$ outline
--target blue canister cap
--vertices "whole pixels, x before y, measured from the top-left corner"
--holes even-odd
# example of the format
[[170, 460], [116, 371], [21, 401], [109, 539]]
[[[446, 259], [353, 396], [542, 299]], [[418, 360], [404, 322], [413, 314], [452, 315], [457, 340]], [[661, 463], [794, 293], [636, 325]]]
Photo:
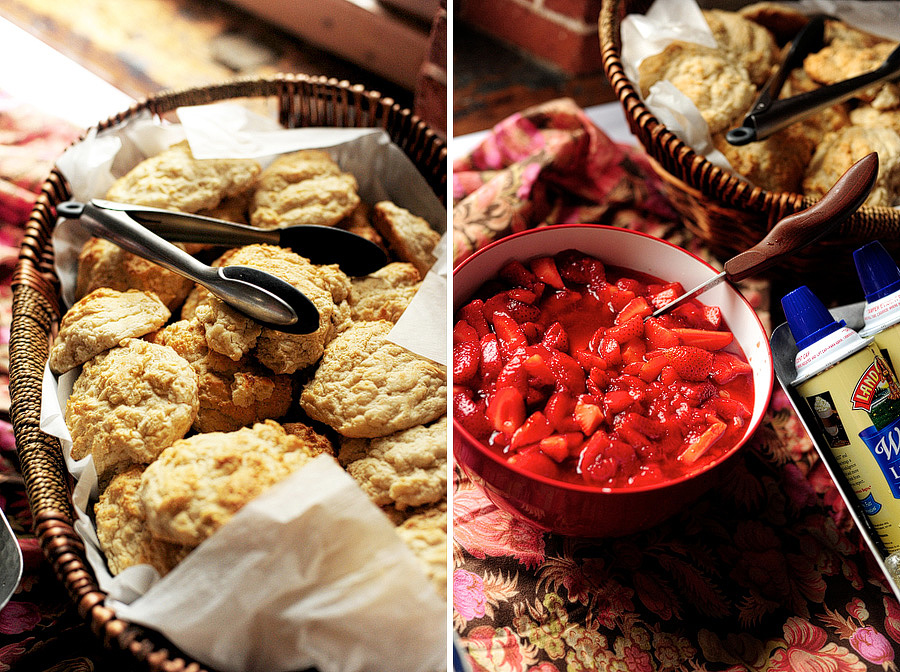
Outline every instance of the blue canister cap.
[[815, 342], [845, 326], [844, 320], [837, 322], [824, 305], [807, 286], [802, 286], [785, 295], [782, 299], [782, 305], [788, 325], [800, 351], [804, 350]]
[[871, 303], [896, 292], [900, 291], [900, 271], [895, 261], [879, 241], [873, 241], [859, 248], [853, 253], [853, 257], [861, 285], [867, 302]]

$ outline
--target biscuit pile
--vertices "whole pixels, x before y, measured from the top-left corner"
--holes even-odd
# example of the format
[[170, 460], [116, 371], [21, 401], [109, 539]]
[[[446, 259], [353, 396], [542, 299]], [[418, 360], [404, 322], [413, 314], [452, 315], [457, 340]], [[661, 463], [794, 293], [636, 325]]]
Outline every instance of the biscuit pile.
[[[880, 164], [876, 184], [865, 204], [873, 206], [900, 206], [900, 83], [890, 82], [868, 88], [849, 100], [820, 111], [760, 141], [741, 146], [730, 145], [725, 137], [727, 131], [742, 124], [760, 89], [777, 68], [790, 41], [809, 20], [803, 14], [775, 3], [759, 2], [733, 12], [722, 10], [702, 10], [717, 43], [717, 49], [676, 40], [660, 53], [646, 59], [639, 65], [639, 87], [646, 98], [653, 83], [666, 79], [694, 102], [709, 128], [715, 147], [725, 155], [735, 172], [760, 188], [821, 197], [851, 165], [872, 151], [878, 152]], [[780, 95], [783, 99], [875, 70], [898, 44], [864, 32], [835, 20], [826, 20], [824, 48], [806, 57], [802, 67], [790, 72]]]
[[364, 236], [384, 248], [392, 262], [368, 277], [350, 278], [336, 265], [318, 265], [288, 249], [263, 244], [227, 249], [197, 244], [184, 247], [215, 265], [241, 264], [266, 270], [298, 288], [315, 304], [320, 316], [319, 328], [310, 334], [288, 334], [263, 327], [185, 278], [94, 237], [80, 253], [75, 303], [63, 317], [50, 352], [49, 367], [57, 375], [80, 368], [64, 412], [76, 459], [92, 456], [102, 490], [94, 511], [98, 537], [112, 574], [145, 562], [164, 575], [251, 499], [319, 455], [333, 455], [396, 526], [398, 534], [416, 554], [440, 594], [446, 598], [447, 488], [446, 368], [393, 344], [386, 337], [412, 298], [435, 259], [433, 252], [440, 237], [423, 219], [389, 201], [368, 205], [359, 198], [355, 176], [342, 171], [326, 152], [309, 150], [282, 155], [264, 169], [253, 160], [196, 160], [184, 141], [141, 163], [111, 186], [106, 199], [206, 215], [266, 228], [300, 224], [334, 225]]

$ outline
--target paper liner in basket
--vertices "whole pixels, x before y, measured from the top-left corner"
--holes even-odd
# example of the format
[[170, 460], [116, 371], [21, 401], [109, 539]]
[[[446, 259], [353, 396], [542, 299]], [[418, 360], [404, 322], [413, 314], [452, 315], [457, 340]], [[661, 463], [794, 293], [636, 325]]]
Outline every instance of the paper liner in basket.
[[[447, 607], [389, 521], [334, 460], [319, 457], [253, 501], [162, 579], [148, 566], [131, 567], [114, 577], [108, 573], [89, 512], [97, 496], [97, 481], [91, 458], [71, 460], [71, 442], [62, 411], [78, 370], [56, 378], [46, 370], [40, 427], [62, 441], [68, 468], [77, 481], [73, 498], [78, 514], [76, 528], [85, 540], [87, 557], [118, 616], [160, 631], [188, 654], [224, 672], [297, 670], [315, 667], [323, 672], [378, 670], [416, 671], [445, 669], [448, 648]], [[326, 148], [342, 168], [358, 177], [360, 197], [369, 202], [388, 199], [424, 217], [438, 232], [446, 231], [446, 212], [415, 167], [383, 131], [370, 129], [285, 129], [236, 105], [226, 103], [179, 110], [182, 125], [160, 123], [146, 114], [99, 134], [93, 133], [62, 156], [57, 166], [70, 183], [76, 201], [102, 197], [114, 179], [142, 160], [186, 136], [197, 157], [254, 157], [265, 166], [275, 153], [311, 147]], [[427, 276], [418, 308], [413, 301], [406, 313], [417, 329], [402, 329], [392, 340], [443, 363], [446, 357], [446, 258]], [[76, 221], [61, 221], [54, 234], [55, 257], [65, 303], [71, 306], [79, 250], [88, 236]]]

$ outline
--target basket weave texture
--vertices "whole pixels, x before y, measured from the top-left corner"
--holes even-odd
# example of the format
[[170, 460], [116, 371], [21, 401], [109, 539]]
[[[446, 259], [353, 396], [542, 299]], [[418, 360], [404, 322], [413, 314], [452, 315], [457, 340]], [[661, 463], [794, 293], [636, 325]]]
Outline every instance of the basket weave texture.
[[[27, 224], [13, 280], [13, 312], [10, 339], [10, 386], [12, 423], [35, 530], [44, 553], [74, 601], [78, 611], [105, 646], [133, 658], [152, 672], [199, 672], [208, 669], [184, 655], [159, 634], [119, 619], [109, 607], [87, 562], [83, 543], [73, 528], [74, 515], [70, 497], [69, 481], [58, 439], [39, 430], [42, 381], [50, 343], [61, 317], [60, 286], [53, 267], [52, 232], [56, 222], [55, 206], [71, 197], [69, 188], [61, 174], [54, 170], [48, 177]], [[284, 73], [270, 77], [239, 80], [210, 86], [164, 92], [136, 103], [127, 110], [96, 125], [98, 131], [115, 126], [146, 110], [161, 117], [181, 106], [197, 105], [242, 98], [275, 105], [283, 127], [352, 127], [384, 129], [413, 162], [440, 200], [446, 204], [447, 153], [445, 140], [409, 110], [378, 93], [336, 79]]]
[[[638, 90], [626, 76], [621, 58], [621, 21], [628, 13], [644, 13], [652, 3], [645, 0], [603, 0], [599, 19], [599, 35], [603, 68], [623, 108], [631, 130], [651, 159], [651, 164], [662, 180], [668, 197], [688, 228], [708, 244], [713, 252], [725, 257], [739, 252], [761, 240], [774, 225], [788, 215], [811, 205], [815, 200], [797, 193], [775, 192], [756, 187], [713, 164], [697, 153], [663, 125], [645, 105]], [[803, 273], [827, 268], [842, 277], [852, 271], [852, 281], [857, 282], [850, 254], [853, 248], [878, 238], [896, 258], [900, 252], [900, 209], [864, 206], [831, 234], [781, 264], [793, 271]]]

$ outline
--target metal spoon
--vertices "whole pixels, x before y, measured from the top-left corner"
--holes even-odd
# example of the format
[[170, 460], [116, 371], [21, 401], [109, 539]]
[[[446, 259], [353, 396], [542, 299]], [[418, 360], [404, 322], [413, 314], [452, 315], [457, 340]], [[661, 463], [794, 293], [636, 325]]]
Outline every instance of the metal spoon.
[[791, 254], [812, 243], [835, 228], [857, 210], [866, 199], [876, 180], [878, 169], [878, 155], [873, 152], [857, 162], [847, 170], [821, 199], [809, 207], [784, 218], [757, 244], [725, 262], [723, 271], [691, 290], [656, 310], [651, 317], [656, 317], [682, 304], [726, 280], [735, 282], [756, 274], [772, 265], [780, 259]]
[[176, 246], [150, 231], [122, 211], [111, 210], [89, 203], [67, 201], [57, 205], [57, 215], [80, 220], [90, 234], [106, 239], [128, 251], [158, 264], [203, 286], [220, 299], [267, 327], [289, 333], [311, 333], [319, 327], [319, 314], [314, 304], [299, 290], [280, 278], [259, 269], [245, 266], [212, 267], [202, 263]]
[[0, 526], [0, 609], [7, 604], [13, 595], [21, 579], [24, 563], [21, 549], [13, 531], [4, 513], [0, 512], [1, 521]]
[[271, 229], [265, 229], [198, 215], [191, 215], [145, 206], [139, 206], [95, 199], [90, 202], [101, 208], [123, 211], [150, 230], [169, 241], [188, 243], [210, 243], [239, 246], [256, 243], [265, 243], [287, 248], [306, 257], [315, 264], [338, 264], [345, 273], [352, 276], [367, 275], [384, 266], [388, 260], [386, 253], [376, 244], [361, 236], [335, 227], [314, 225], [300, 225]]

